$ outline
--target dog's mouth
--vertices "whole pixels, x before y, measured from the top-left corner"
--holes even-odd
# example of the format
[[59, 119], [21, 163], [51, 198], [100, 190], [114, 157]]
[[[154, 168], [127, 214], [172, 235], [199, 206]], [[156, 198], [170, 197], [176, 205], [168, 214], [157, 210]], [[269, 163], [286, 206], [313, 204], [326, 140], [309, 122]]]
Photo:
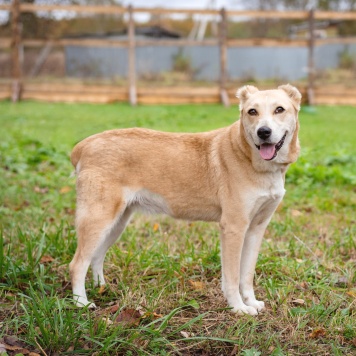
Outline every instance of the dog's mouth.
[[278, 152], [282, 147], [284, 143], [287, 133], [287, 131], [277, 144], [265, 143], [260, 144], [262, 145], [254, 145], [258, 148], [260, 155], [264, 160], [268, 160], [268, 161], [272, 160], [277, 156]]

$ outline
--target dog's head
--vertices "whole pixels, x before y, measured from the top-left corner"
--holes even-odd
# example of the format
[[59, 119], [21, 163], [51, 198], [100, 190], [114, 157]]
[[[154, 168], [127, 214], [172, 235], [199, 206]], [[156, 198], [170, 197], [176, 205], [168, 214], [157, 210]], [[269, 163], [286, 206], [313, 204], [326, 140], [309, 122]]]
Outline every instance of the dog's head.
[[301, 96], [300, 92], [293, 86], [288, 84], [280, 86], [275, 90], [271, 90], [259, 91], [255, 86], [244, 86], [237, 91], [237, 96], [240, 101], [240, 106], [241, 120], [247, 141], [252, 148], [258, 152], [261, 159], [267, 161], [274, 161], [280, 163], [292, 163], [298, 158], [299, 151], [298, 128], [299, 130], [298, 113], [300, 108]]

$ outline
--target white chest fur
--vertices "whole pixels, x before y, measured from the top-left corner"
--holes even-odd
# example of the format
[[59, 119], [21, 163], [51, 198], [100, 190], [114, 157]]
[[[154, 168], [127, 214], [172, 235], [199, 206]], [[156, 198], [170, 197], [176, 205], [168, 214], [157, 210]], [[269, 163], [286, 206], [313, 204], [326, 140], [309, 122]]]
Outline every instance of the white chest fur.
[[256, 216], [260, 216], [260, 220], [272, 215], [274, 211], [278, 205], [281, 201], [285, 193], [283, 176], [280, 174], [274, 174], [265, 178], [269, 179], [262, 179], [259, 186], [253, 189], [248, 195], [247, 202], [250, 219], [253, 220]]

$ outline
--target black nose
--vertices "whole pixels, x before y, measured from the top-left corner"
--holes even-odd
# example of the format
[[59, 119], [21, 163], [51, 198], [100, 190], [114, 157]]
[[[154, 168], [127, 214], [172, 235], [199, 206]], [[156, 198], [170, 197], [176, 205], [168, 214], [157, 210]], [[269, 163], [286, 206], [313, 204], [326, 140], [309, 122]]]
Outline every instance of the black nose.
[[272, 131], [269, 127], [263, 126], [264, 127], [260, 127], [257, 131], [257, 135], [262, 139], [266, 139], [270, 137], [272, 132]]

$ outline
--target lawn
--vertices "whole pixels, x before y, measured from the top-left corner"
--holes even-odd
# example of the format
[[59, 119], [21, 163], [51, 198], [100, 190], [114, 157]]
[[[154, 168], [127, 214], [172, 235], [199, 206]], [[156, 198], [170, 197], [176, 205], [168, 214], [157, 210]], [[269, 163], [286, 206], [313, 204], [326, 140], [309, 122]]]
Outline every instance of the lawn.
[[300, 159], [288, 170], [285, 199], [269, 225], [261, 250], [256, 271], [256, 296], [267, 303], [267, 310], [256, 317], [235, 315], [228, 310], [220, 289], [219, 233], [217, 224], [177, 221], [164, 217], [136, 215], [122, 237], [106, 256], [105, 269], [108, 285], [105, 289], [93, 288], [88, 274], [87, 292], [98, 307], [95, 311], [75, 308], [72, 303], [68, 267], [76, 246], [74, 226], [75, 194], [69, 155], [74, 144], [88, 135], [108, 129], [138, 126], [170, 131], [204, 131], [231, 124], [238, 116], [237, 106], [227, 109], [217, 105], [177, 106], [151, 106], [132, 108], [127, 105], [52, 104], [25, 102], [16, 105], [0, 101], [1, 141], [0, 146], [0, 353], [6, 351], [8, 355], [35, 353], [46, 355], [267, 355], [354, 355], [356, 351], [356, 243], [355, 234], [356, 182], [356, 107], [318, 107], [314, 110], [302, 109], [300, 116], [302, 153]]

